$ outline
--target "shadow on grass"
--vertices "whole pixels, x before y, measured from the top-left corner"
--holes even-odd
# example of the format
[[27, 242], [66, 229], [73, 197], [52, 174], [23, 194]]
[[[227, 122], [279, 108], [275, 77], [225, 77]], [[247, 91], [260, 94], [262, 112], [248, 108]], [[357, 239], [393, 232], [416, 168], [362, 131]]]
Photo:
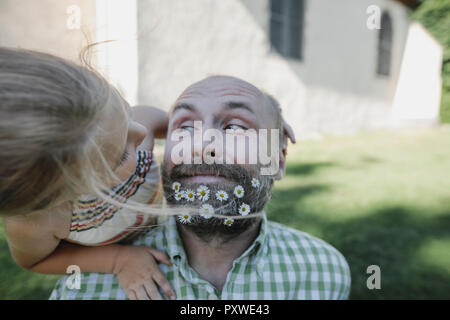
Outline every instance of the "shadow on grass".
[[287, 166], [286, 171], [286, 175], [310, 175], [316, 173], [317, 170], [335, 165], [334, 163], [330, 162], [312, 162], [306, 163], [302, 162], [300, 163], [295, 163]]
[[[426, 241], [448, 237], [450, 228], [450, 212], [441, 212], [439, 216], [429, 217], [423, 212], [418, 212], [406, 206], [386, 207], [368, 212], [364, 212], [364, 216], [350, 219], [327, 219], [327, 216], [333, 216], [334, 212], [325, 212], [319, 216], [303, 201], [309, 197], [332, 190], [330, 186], [323, 184], [313, 184], [280, 190], [275, 189], [267, 211], [270, 219], [320, 237], [338, 249], [346, 258], [351, 269], [352, 283], [351, 299], [450, 299], [450, 276], [445, 268], [434, 266], [418, 258], [418, 250]], [[10, 257], [6, 241], [0, 241], [0, 259], [2, 271], [0, 275], [0, 299], [47, 299], [57, 278], [39, 275], [23, 270], [16, 266]], [[335, 166], [330, 162], [296, 164], [288, 166], [287, 175], [304, 176], [316, 174], [319, 169]], [[369, 290], [366, 286], [367, 277], [366, 270], [369, 265], [378, 265], [381, 269], [381, 290]], [[369, 162], [375, 162], [368, 158]]]
[[[319, 216], [309, 207], [304, 204], [304, 198], [330, 189], [323, 185], [313, 185], [273, 191], [272, 202], [268, 208], [268, 218], [320, 237], [338, 249], [346, 258], [350, 266], [352, 277], [352, 284], [351, 299], [450, 299], [450, 275], [445, 267], [440, 268], [418, 258], [418, 249], [428, 240], [437, 240], [448, 237], [450, 228], [450, 212], [442, 212], [439, 216], [428, 217], [422, 212], [418, 212], [403, 206], [381, 208], [359, 217], [340, 221], [328, 220], [325, 216], [333, 216], [331, 212]], [[368, 290], [366, 284], [368, 276], [366, 272], [368, 265], [378, 265], [381, 269], [381, 290]]]

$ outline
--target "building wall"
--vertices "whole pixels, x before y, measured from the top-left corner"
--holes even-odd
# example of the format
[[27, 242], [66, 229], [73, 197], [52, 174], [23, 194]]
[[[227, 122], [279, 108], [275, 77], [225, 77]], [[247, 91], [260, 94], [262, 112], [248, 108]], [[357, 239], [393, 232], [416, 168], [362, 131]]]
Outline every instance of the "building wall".
[[[299, 138], [306, 138], [322, 133], [350, 133], [355, 131], [392, 125], [392, 116], [408, 113], [408, 107], [402, 101], [417, 101], [408, 88], [396, 95], [397, 87], [409, 26], [408, 9], [400, 3], [390, 0], [305, 0], [302, 61], [286, 59], [271, 51], [268, 37], [270, 15], [269, 0], [163, 0], [1, 0], [0, 5], [0, 45], [40, 50], [78, 61], [78, 54], [86, 44], [99, 40], [114, 40], [96, 47], [93, 64], [119, 88], [130, 103], [149, 104], [168, 110], [182, 90], [194, 82], [214, 74], [225, 74], [239, 77], [252, 83], [275, 96], [280, 102], [286, 119], [290, 122]], [[376, 5], [390, 13], [393, 25], [393, 44], [391, 76], [385, 77], [376, 75], [378, 31], [366, 28], [367, 15], [366, 10], [370, 5]], [[440, 83], [439, 66], [439, 49], [437, 44], [420, 63], [422, 69], [431, 68], [437, 72], [428, 73], [429, 81], [423, 77], [423, 83]], [[414, 114], [436, 117], [440, 91], [420, 96], [421, 101], [431, 100], [427, 106], [415, 106], [419, 111]], [[80, 29], [70, 29], [67, 24], [70, 16], [66, 10], [72, 5], [79, 6], [81, 15]], [[413, 78], [417, 73], [413, 62], [402, 68]], [[420, 108], [429, 108], [429, 113]]]
[[[390, 113], [408, 29], [407, 8], [397, 2], [386, 0], [323, 0], [305, 1], [304, 46], [304, 59], [300, 62], [283, 58], [271, 51], [268, 39], [269, 21], [269, 0], [202, 0], [178, 1], [138, 0], [139, 59], [139, 88], [138, 101], [168, 109], [182, 90], [192, 83], [212, 74], [226, 74], [240, 77], [273, 94], [281, 103], [284, 113], [299, 137], [307, 137], [321, 132], [334, 133], [345, 133], [364, 128], [385, 126]], [[376, 65], [378, 32], [366, 27], [367, 7], [374, 4], [389, 10], [393, 23], [393, 41], [392, 74], [389, 78], [377, 76]]]
[[403, 58], [392, 109], [392, 126], [428, 125], [434, 125], [440, 122], [439, 116], [442, 82], [441, 75], [443, 52], [443, 48], [425, 29], [421, 24], [414, 22], [410, 25], [405, 51]]
[[[84, 0], [0, 0], [0, 46], [17, 47], [42, 51], [58, 55], [76, 61], [81, 50], [87, 43], [95, 40], [95, 1]], [[70, 29], [67, 25], [74, 26], [73, 14], [67, 11], [71, 5], [76, 5], [80, 10], [80, 28]]]

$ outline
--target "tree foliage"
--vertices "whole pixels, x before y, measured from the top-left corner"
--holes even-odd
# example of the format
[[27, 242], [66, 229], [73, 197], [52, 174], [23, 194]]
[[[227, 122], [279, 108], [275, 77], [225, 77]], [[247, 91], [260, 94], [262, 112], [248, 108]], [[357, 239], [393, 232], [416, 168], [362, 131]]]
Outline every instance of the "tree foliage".
[[436, 40], [440, 42], [444, 49], [444, 53], [442, 71], [443, 84], [441, 106], [441, 121], [444, 122], [450, 123], [450, 0], [420, 0], [420, 6], [412, 13], [412, 18], [418, 21], [434, 36]]

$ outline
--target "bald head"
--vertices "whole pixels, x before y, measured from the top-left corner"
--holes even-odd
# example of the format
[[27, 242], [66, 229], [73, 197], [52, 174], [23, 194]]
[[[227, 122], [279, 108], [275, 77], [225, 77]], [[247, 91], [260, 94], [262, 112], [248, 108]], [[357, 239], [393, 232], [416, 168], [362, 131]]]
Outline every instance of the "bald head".
[[216, 75], [208, 77], [193, 84], [182, 92], [171, 109], [170, 113], [171, 115], [176, 111], [180, 109], [187, 109], [200, 102], [206, 102], [209, 106], [208, 110], [212, 112], [215, 108], [211, 108], [212, 105], [225, 104], [230, 101], [234, 107], [240, 106], [254, 113], [261, 122], [261, 128], [271, 128], [278, 129], [282, 132], [281, 110], [277, 101], [271, 96], [265, 93], [250, 83], [241, 79], [235, 77], [222, 75]]

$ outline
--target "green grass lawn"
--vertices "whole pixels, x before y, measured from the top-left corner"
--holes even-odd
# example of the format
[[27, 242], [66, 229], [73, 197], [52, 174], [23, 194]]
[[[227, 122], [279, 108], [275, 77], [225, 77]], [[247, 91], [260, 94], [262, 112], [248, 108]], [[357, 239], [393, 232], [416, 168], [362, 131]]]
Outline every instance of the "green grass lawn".
[[[351, 137], [328, 137], [318, 141], [301, 142], [288, 152], [287, 176], [277, 184], [270, 207], [269, 218], [322, 238], [340, 250], [347, 259], [352, 273], [352, 284], [351, 299], [411, 299], [450, 298], [450, 126], [431, 130], [369, 133]], [[367, 290], [367, 267], [373, 264], [381, 267], [381, 290]]]
[[[310, 233], [325, 240], [340, 250], [348, 260], [352, 274], [352, 299], [413, 299], [450, 298], [450, 126], [437, 129], [377, 132], [344, 137], [328, 137], [314, 141], [301, 141], [289, 149], [287, 175], [282, 181], [277, 182], [268, 211], [270, 219]], [[47, 299], [57, 277], [37, 275], [20, 269], [11, 260], [2, 230], [0, 236], [0, 299]], [[366, 270], [369, 265], [378, 265], [381, 269], [381, 290], [369, 290], [366, 286]]]

